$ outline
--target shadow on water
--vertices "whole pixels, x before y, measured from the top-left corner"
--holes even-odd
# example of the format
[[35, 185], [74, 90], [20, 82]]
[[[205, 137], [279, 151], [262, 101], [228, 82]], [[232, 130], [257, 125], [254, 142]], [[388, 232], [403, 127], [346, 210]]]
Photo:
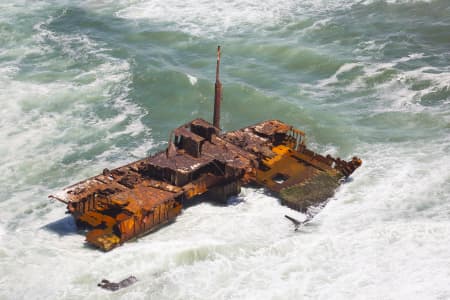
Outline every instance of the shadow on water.
[[43, 226], [42, 228], [49, 231], [53, 232], [61, 236], [73, 235], [77, 234], [81, 235], [83, 231], [79, 231], [72, 217], [71, 216], [67, 216], [63, 218]]
[[233, 206], [238, 205], [246, 201], [244, 200], [242, 196], [241, 198], [238, 194], [237, 196], [232, 196], [227, 199], [226, 207], [227, 206]]
[[350, 183], [354, 181], [353, 177], [348, 177], [344, 179], [343, 178], [343, 183]]

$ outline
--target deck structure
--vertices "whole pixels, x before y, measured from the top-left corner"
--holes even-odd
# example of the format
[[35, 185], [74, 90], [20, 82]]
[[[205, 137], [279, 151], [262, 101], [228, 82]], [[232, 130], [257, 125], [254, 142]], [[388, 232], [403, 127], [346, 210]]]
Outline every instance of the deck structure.
[[75, 219], [77, 226], [89, 229], [85, 241], [103, 250], [107, 251], [129, 240], [148, 233], [174, 220], [181, 212], [183, 207], [190, 204], [195, 197], [206, 193], [211, 200], [223, 202], [230, 196], [239, 194], [241, 186], [254, 185], [263, 187], [280, 198], [281, 203], [300, 211], [304, 211], [310, 206], [322, 203], [328, 199], [342, 180], [354, 172], [362, 163], [359, 158], [355, 157], [348, 161], [318, 154], [308, 149], [305, 143], [305, 133], [278, 120], [269, 120], [234, 131], [222, 133], [220, 127], [221, 85], [219, 79], [220, 47], [218, 51], [215, 94], [214, 124], [201, 119], [196, 119], [173, 130], [167, 149], [146, 158], [112, 170], [106, 169], [100, 174], [70, 186], [58, 193], [48, 196], [66, 204], [68, 211]]

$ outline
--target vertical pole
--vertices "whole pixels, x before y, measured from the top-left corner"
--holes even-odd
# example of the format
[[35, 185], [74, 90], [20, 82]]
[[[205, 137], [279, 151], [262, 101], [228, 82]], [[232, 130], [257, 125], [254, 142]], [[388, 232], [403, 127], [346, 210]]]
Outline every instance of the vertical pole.
[[222, 86], [219, 77], [220, 57], [220, 46], [218, 46], [217, 51], [217, 58], [216, 71], [215, 92], [214, 110], [213, 121], [213, 125], [218, 128], [220, 129], [220, 110], [221, 100]]

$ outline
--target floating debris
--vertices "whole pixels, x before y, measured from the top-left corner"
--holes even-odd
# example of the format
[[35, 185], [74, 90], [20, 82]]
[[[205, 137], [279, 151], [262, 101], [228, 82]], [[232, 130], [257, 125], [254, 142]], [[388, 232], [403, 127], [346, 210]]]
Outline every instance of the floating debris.
[[304, 225], [312, 220], [313, 216], [312, 214], [308, 214], [306, 219], [304, 221], [300, 221], [294, 218], [287, 215], [284, 216], [293, 223], [295, 227], [294, 231], [298, 231], [299, 227], [302, 225]]
[[138, 281], [136, 277], [134, 276], [129, 276], [129, 277], [117, 283], [113, 282], [108, 281], [110, 280], [102, 279], [102, 281], [97, 285], [100, 287], [104, 289], [112, 291], [116, 291], [122, 288], [128, 287], [129, 286], [137, 282]]

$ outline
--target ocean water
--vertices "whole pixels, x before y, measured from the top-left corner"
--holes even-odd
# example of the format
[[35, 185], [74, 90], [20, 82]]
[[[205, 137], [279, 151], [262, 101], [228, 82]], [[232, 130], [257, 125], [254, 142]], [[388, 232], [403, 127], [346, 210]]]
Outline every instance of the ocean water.
[[[299, 1], [215, 0], [29, 1], [0, 1], [0, 210], [0, 299], [450, 299], [450, 2], [446, 0], [361, 0], [311, 0]], [[64, 214], [65, 205], [49, 200], [47, 195], [86, 177], [154, 153], [164, 148], [171, 129], [196, 117], [212, 119], [216, 45], [222, 45], [223, 129], [230, 130], [271, 118], [286, 121], [307, 132], [310, 148], [347, 159], [358, 154], [364, 162], [313, 220], [296, 233], [283, 215], [288, 214], [302, 220], [303, 215], [283, 206], [260, 190], [247, 188], [226, 207], [203, 203], [185, 210], [175, 223], [150, 235], [106, 253], [86, 247], [71, 218]], [[103, 277], [116, 282], [132, 274], [140, 280], [134, 286], [112, 293], [95, 286]]]

